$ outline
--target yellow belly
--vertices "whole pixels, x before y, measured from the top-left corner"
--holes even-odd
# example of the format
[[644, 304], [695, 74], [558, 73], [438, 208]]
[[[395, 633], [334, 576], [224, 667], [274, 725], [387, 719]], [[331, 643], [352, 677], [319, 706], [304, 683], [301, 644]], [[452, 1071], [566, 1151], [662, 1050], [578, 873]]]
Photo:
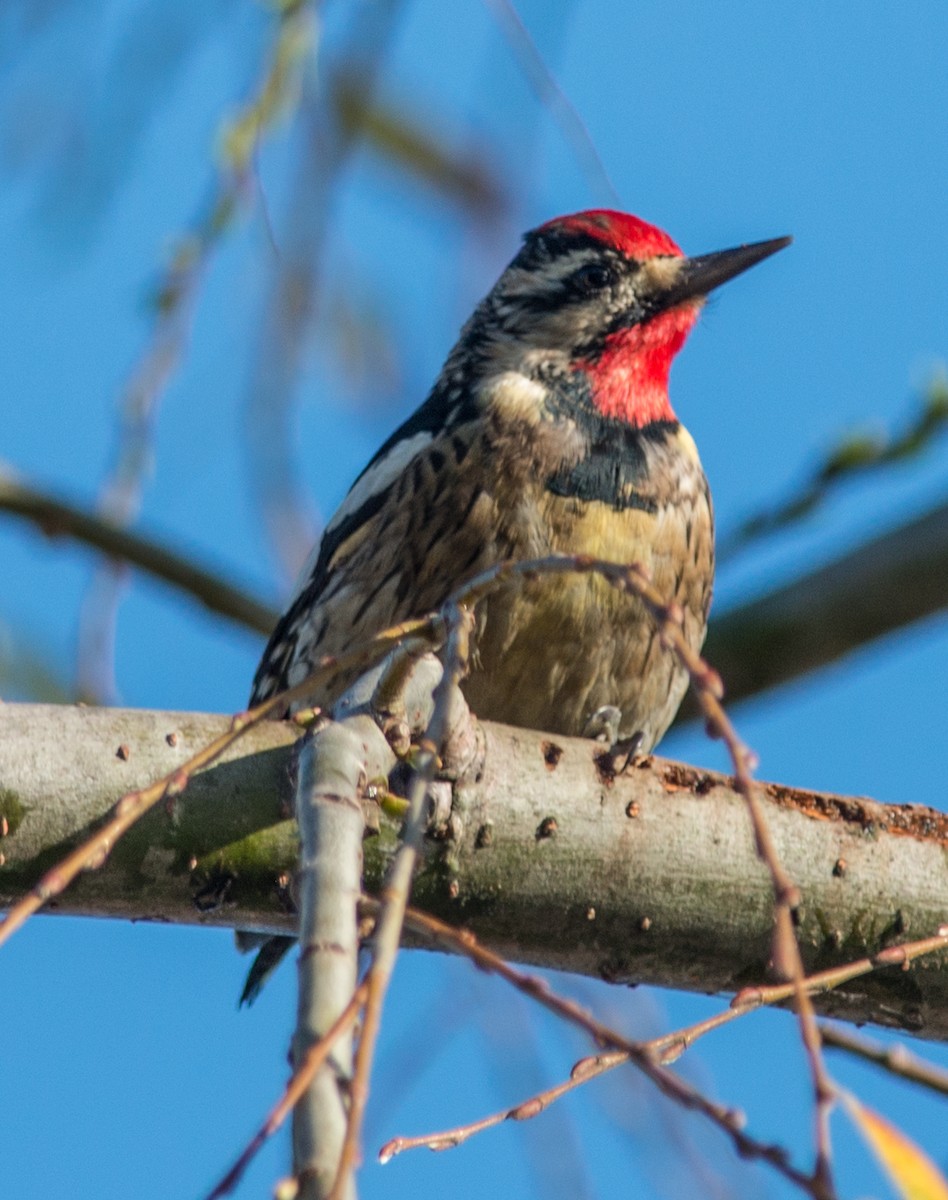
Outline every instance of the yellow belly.
[[[483, 601], [478, 613], [479, 631], [474, 669], [463, 687], [475, 714], [489, 719], [565, 734], [582, 735], [590, 716], [603, 705], [615, 705], [621, 712], [620, 734], [642, 733], [644, 751], [653, 747], [672, 720], [688, 682], [672, 653], [661, 647], [652, 622], [640, 602], [593, 574], [564, 574], [515, 581]], [[710, 513], [696, 526], [678, 506], [651, 513], [547, 496], [539, 519], [543, 529], [553, 531], [552, 552], [582, 554], [625, 564], [637, 561], [647, 568], [661, 594], [680, 602], [685, 613], [685, 635], [698, 648], [704, 637], [712, 571]]]

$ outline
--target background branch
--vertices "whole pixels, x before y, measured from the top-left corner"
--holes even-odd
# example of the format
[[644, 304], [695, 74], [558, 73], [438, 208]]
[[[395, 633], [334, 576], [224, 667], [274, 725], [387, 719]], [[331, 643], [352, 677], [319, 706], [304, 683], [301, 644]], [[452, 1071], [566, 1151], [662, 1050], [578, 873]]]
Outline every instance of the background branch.
[[764, 510], [746, 519], [730, 534], [723, 537], [719, 545], [719, 561], [725, 561], [755, 540], [800, 521], [809, 516], [824, 503], [838, 486], [859, 476], [911, 461], [930, 448], [948, 423], [948, 379], [942, 369], [931, 381], [922, 400], [901, 431], [894, 433], [862, 430], [845, 432], [812, 472], [810, 479], [799, 492], [780, 504]]
[[[712, 618], [703, 654], [727, 682], [727, 699], [731, 702], [762, 692], [836, 660], [864, 644], [948, 607], [948, 503], [855, 549], [827, 565], [775, 591]], [[688, 697], [679, 718], [695, 715], [694, 701]]]
[[274, 627], [279, 614], [273, 609], [194, 561], [164, 546], [157, 540], [131, 532], [115, 522], [20, 481], [0, 466], [0, 510], [30, 521], [49, 537], [65, 536], [92, 547], [123, 563], [128, 563], [200, 601], [208, 609], [265, 635]]
[[[766, 979], [774, 908], [769, 875], [757, 859], [744, 803], [724, 776], [656, 758], [617, 776], [601, 745], [484, 723], [485, 758], [480, 777], [456, 783], [450, 838], [426, 841], [412, 903], [474, 930], [484, 943], [509, 958], [623, 982], [648, 982], [700, 991], [733, 991]], [[294, 727], [265, 721], [191, 784], [170, 810], [155, 810], [125, 836], [103, 868], [82, 878], [58, 900], [56, 911], [286, 931], [295, 923], [281, 902], [284, 876], [295, 869], [297, 842], [288, 765]], [[799, 941], [808, 971], [824, 969], [903, 940], [931, 935], [948, 917], [948, 816], [921, 806], [898, 806], [761, 784], [760, 795], [780, 858], [803, 892]], [[169, 770], [228, 725], [229, 717], [9, 704], [0, 710], [0, 848], [0, 906], [21, 895], [109, 810], [119, 794]], [[817, 1000], [819, 1011], [850, 1020], [873, 1020], [931, 1038], [948, 1039], [948, 955], [935, 955], [905, 972], [895, 966]], [[396, 824], [370, 802], [366, 820], [378, 833], [364, 844], [367, 889], [377, 889], [397, 840]]]

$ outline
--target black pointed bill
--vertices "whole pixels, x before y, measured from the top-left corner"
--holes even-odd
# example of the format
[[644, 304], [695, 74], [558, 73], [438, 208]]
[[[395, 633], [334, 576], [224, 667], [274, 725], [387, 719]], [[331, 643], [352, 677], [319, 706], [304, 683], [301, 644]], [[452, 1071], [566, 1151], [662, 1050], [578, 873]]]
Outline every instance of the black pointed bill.
[[792, 243], [792, 238], [787, 236], [685, 259], [675, 280], [661, 299], [662, 309], [673, 307], [688, 300], [704, 296], [714, 289]]

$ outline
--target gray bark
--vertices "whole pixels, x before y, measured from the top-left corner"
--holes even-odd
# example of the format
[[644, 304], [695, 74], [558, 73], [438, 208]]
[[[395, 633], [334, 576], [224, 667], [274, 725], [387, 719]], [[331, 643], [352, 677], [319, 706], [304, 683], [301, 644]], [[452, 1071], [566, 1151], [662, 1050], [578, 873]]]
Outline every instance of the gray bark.
[[[390, 760], [392, 754], [374, 722], [364, 717], [329, 725], [307, 740], [301, 753], [297, 808], [301, 840], [299, 873], [300, 947], [298, 1017], [293, 1042], [294, 1065], [298, 1070], [311, 1046], [319, 1041], [343, 1012], [356, 987], [358, 948], [357, 908], [361, 892], [362, 843], [364, 824], [361, 803], [367, 771], [367, 740]], [[320, 1070], [293, 1112], [294, 1175], [301, 1181], [301, 1196], [327, 1197], [335, 1181], [348, 1118], [347, 1091], [353, 1068], [352, 1029], [338, 1038], [325, 1066]], [[355, 1190], [350, 1180], [345, 1192], [346, 1200], [354, 1200]]]
[[[452, 816], [427, 843], [412, 893], [414, 904], [470, 928], [488, 945], [511, 958], [626, 983], [646, 982], [706, 992], [728, 992], [766, 979], [773, 907], [769, 875], [756, 858], [746, 809], [724, 776], [655, 758], [615, 776], [599, 745], [484, 723], [485, 752], [476, 776], [454, 784]], [[280, 877], [294, 872], [298, 850], [288, 765], [294, 729], [275, 722], [252, 731], [218, 764], [201, 773], [171, 807], [152, 812], [116, 846], [104, 868], [86, 875], [55, 902], [54, 911], [286, 931], [295, 921], [282, 907]], [[931, 935], [948, 919], [948, 815], [920, 806], [888, 805], [761, 784], [762, 800], [780, 857], [803, 894], [799, 938], [808, 970], [827, 968], [899, 942]], [[9, 832], [1, 841], [0, 907], [17, 898], [111, 807], [120, 794], [167, 771], [228, 724], [228, 717], [29, 705], [0, 707], [0, 813]], [[855, 1021], [873, 1020], [931, 1038], [948, 1039], [948, 954], [921, 959], [907, 971], [888, 967], [817, 1000], [820, 1011]], [[376, 889], [398, 839], [395, 823], [366, 802], [368, 827], [379, 830], [364, 843], [366, 889]]]

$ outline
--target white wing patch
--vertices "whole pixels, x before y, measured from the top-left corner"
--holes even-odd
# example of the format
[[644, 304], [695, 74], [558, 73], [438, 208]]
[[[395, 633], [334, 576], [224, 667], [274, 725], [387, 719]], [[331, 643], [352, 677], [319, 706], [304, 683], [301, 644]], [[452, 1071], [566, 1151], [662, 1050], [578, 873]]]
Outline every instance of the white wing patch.
[[[387, 455], [358, 478], [325, 528], [323, 536], [331, 531], [373, 496], [382, 491], [405, 469], [410, 461], [433, 440], [433, 434], [423, 431], [396, 444]], [[291, 594], [294, 599], [308, 586], [320, 554], [323, 539], [321, 537], [311, 550], [298, 575]]]
[[434, 438], [430, 431], [421, 431], [395, 444], [384, 457], [369, 468], [354, 484], [327, 526], [326, 533], [330, 532], [343, 521], [357, 511], [372, 497], [385, 489], [406, 469], [408, 465]]
[[291, 594], [290, 605], [307, 586], [315, 569], [322, 543], [322, 537], [320, 537], [309, 553], [297, 576]]

